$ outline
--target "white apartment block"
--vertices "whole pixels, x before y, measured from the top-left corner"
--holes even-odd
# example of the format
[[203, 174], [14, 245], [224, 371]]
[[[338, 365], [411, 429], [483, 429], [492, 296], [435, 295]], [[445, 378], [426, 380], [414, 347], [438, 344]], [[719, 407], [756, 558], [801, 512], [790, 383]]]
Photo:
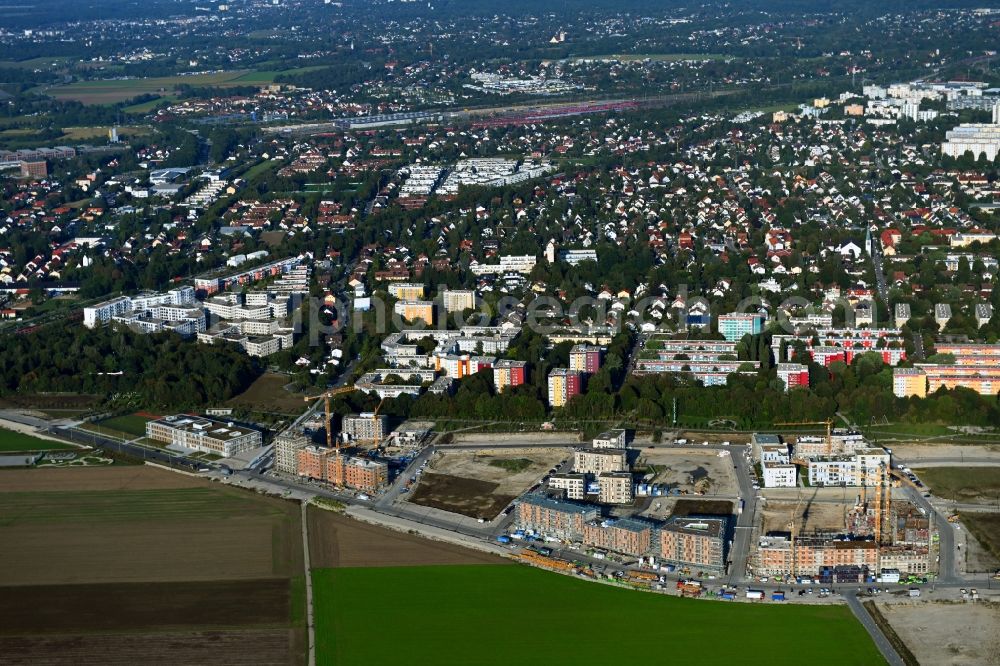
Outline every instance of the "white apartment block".
[[[963, 124], [947, 132], [945, 139], [941, 146], [942, 154], [957, 158], [970, 151], [976, 160], [981, 156], [985, 156], [988, 161], [992, 162], [1000, 151], [1000, 124]], [[995, 123], [998, 123], [996, 106], [994, 109]]]
[[626, 431], [623, 429], [616, 429], [599, 434], [593, 441], [593, 448], [598, 449], [624, 449], [626, 446]]
[[794, 487], [797, 485], [797, 466], [792, 464], [765, 462], [761, 466], [762, 468], [763, 484], [765, 488]]
[[456, 312], [460, 312], [467, 309], [475, 309], [476, 305], [476, 295], [475, 291], [469, 290], [443, 290], [441, 294], [442, 303], [446, 312], [451, 313]]
[[550, 476], [548, 484], [550, 488], [564, 490], [566, 499], [577, 500], [584, 500], [586, 496], [586, 475], [582, 474], [554, 474]]
[[808, 464], [808, 478], [811, 486], [856, 486], [860, 485], [859, 463], [855, 457], [836, 457], [810, 460]]

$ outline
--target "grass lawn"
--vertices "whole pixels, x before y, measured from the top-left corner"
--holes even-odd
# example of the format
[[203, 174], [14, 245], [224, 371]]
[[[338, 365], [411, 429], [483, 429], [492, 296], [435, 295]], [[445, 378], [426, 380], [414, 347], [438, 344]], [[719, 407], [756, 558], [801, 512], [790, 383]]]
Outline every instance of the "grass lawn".
[[146, 435], [146, 425], [151, 419], [146, 418], [138, 415], [133, 414], [110, 418], [98, 422], [101, 428], [126, 433], [137, 437]]
[[[615, 588], [522, 566], [457, 565], [447, 566], [318, 569], [313, 571], [318, 664], [515, 664], [524, 662], [551, 664], [616, 664], [642, 660], [648, 663], [800, 664], [805, 653], [810, 663], [842, 666], [884, 663], [877, 649], [846, 606], [746, 604], [684, 599]], [[794, 627], [796, 639], [793, 649], [774, 650], [776, 638]], [[386, 640], [386, 623], [377, 621], [391, 607], [391, 640]]]
[[995, 467], [934, 467], [913, 470], [925, 484], [930, 487], [935, 496], [958, 501], [973, 501], [977, 499], [993, 499], [1000, 498], [1000, 466]]
[[871, 428], [862, 426], [862, 430], [869, 436], [897, 436], [901, 435], [934, 437], [943, 436], [953, 436], [958, 434], [956, 431], [942, 425], [931, 423], [895, 423], [895, 424], [875, 426]]
[[961, 514], [962, 522], [981, 544], [987, 550], [996, 558], [1000, 560], [1000, 513], [966, 512]]
[[288, 392], [284, 388], [290, 381], [290, 377], [280, 374], [266, 373], [257, 379], [241, 394], [229, 400], [226, 405], [236, 407], [244, 407], [257, 411], [290, 415], [300, 414], [308, 407], [302, 395]]
[[38, 438], [30, 435], [4, 429], [0, 429], [0, 452], [4, 453], [13, 452], [23, 452], [53, 450], [76, 450], [76, 447], [55, 441]]

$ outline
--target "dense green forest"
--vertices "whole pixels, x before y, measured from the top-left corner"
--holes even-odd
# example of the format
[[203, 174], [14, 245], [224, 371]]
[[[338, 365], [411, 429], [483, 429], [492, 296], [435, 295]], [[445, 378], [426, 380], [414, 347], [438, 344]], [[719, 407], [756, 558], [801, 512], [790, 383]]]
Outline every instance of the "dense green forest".
[[184, 340], [173, 334], [139, 334], [125, 328], [107, 327], [92, 330], [79, 326], [62, 327], [50, 326], [29, 335], [8, 337], [0, 350], [0, 395], [64, 392], [105, 396], [109, 405], [154, 408], [190, 408], [222, 402], [243, 391], [262, 371], [255, 361], [236, 346], [210, 346]]

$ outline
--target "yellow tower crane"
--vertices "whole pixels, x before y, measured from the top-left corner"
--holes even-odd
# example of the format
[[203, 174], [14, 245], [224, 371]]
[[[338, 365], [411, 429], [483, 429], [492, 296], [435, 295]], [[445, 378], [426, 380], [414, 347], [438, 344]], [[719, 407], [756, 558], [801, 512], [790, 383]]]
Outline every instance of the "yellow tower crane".
[[385, 402], [385, 398], [382, 398], [372, 413], [373, 425], [373, 449], [378, 449], [380, 442], [378, 423], [378, 415], [380, 410]]
[[[357, 389], [353, 386], [348, 386], [330, 390], [318, 396], [306, 396], [303, 401], [309, 402], [320, 398], [324, 400], [325, 414], [326, 444], [328, 448], [334, 447], [332, 432], [330, 405], [331, 398], [350, 393]], [[339, 440], [336, 445], [338, 455], [339, 453]]]

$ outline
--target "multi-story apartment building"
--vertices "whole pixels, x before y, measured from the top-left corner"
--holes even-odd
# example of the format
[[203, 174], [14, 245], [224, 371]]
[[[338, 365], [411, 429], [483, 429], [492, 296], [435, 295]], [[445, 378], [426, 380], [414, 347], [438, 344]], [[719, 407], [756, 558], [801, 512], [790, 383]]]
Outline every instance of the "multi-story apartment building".
[[574, 459], [573, 472], [581, 474], [597, 475], [606, 472], [620, 472], [629, 470], [626, 449], [579, 449], [574, 452]]
[[977, 326], [981, 328], [989, 323], [993, 317], [994, 311], [992, 304], [988, 303], [980, 303], [975, 306], [974, 313], [975, 319], [976, 317]]
[[110, 322], [115, 316], [119, 316], [132, 312], [132, 301], [127, 297], [120, 297], [88, 307], [84, 308], [84, 325], [89, 328], [94, 328], [100, 324]]
[[909, 304], [905, 303], [897, 303], [894, 308], [894, 324], [896, 328], [900, 328], [910, 320], [911, 316], [911, 308]]
[[643, 556], [652, 551], [653, 545], [653, 539], [657, 527], [655, 523], [637, 518], [623, 518], [615, 521], [588, 522], [584, 525], [582, 542], [586, 546], [633, 556]]
[[604, 472], [597, 475], [597, 479], [599, 486], [599, 501], [603, 504], [631, 504], [634, 499], [634, 486], [631, 472]]
[[387, 434], [387, 427], [388, 421], [387, 417], [368, 412], [355, 415], [349, 415], [342, 417], [341, 432], [352, 441], [383, 441]]
[[763, 462], [789, 462], [788, 446], [782, 442], [781, 438], [777, 435], [760, 433], [753, 433], [751, 436], [751, 448], [753, 457], [757, 460]]
[[915, 397], [924, 398], [927, 394], [927, 377], [923, 370], [919, 368], [902, 368], [898, 367], [893, 369], [893, 389], [895, 397]]
[[836, 360], [850, 365], [857, 355], [870, 352], [875, 352], [880, 354], [884, 363], [894, 366], [906, 358], [905, 349], [905, 337], [900, 329], [858, 328], [818, 328], [813, 332], [800, 335], [777, 334], [772, 337], [772, 353], [779, 362], [789, 360], [795, 349], [795, 343], [803, 345], [813, 361], [827, 367]]
[[797, 387], [803, 387], [808, 388], [810, 383], [808, 366], [796, 363], [779, 363], [777, 366], [777, 377], [783, 381], [786, 392]]
[[313, 445], [308, 445], [296, 450], [296, 475], [315, 480], [327, 480], [327, 461], [337, 453], [335, 449]]
[[310, 445], [298, 450], [297, 455], [297, 475], [359, 490], [372, 491], [378, 490], [388, 482], [388, 466], [385, 462], [339, 454], [336, 449]]
[[420, 320], [429, 325], [434, 325], [434, 305], [432, 301], [414, 300], [400, 300], [394, 306], [394, 312], [402, 317], [407, 322], [413, 322]]
[[658, 555], [666, 562], [698, 569], [719, 572], [725, 571], [727, 521], [722, 518], [694, 517], [673, 517], [660, 527], [658, 535]]
[[435, 371], [442, 372], [449, 378], [457, 380], [479, 372], [480, 370], [492, 368], [496, 360], [492, 357], [472, 356], [468, 354], [458, 354], [434, 353], [433, 358]]
[[857, 460], [854, 456], [838, 456], [826, 458], [819, 458], [808, 461], [808, 478], [811, 486], [855, 486], [860, 485], [860, 467]]
[[443, 290], [441, 293], [441, 298], [444, 309], [447, 313], [461, 312], [467, 309], [475, 309], [476, 305], [476, 292], [471, 290]]
[[603, 351], [601, 347], [584, 344], [574, 345], [569, 354], [569, 366], [570, 370], [576, 371], [589, 374], [593, 374], [600, 370]]
[[593, 441], [593, 448], [598, 449], [624, 449], [626, 446], [626, 430], [622, 429], [616, 429], [604, 432], [597, 436]]
[[850, 566], [876, 568], [878, 552], [874, 541], [866, 539], [846, 539], [841, 535], [817, 536], [800, 536], [795, 539], [794, 551], [790, 537], [786, 535], [767, 535], [760, 538], [754, 558], [754, 570], [756, 574], [764, 576], [787, 575], [794, 569], [796, 575], [817, 576], [824, 567]]
[[494, 385], [497, 391], [502, 392], [508, 388], [513, 388], [525, 384], [527, 379], [527, 363], [523, 361], [519, 361], [507, 359], [500, 359], [493, 365], [493, 375]]
[[529, 530], [535, 533], [542, 534], [569, 541], [582, 541], [584, 525], [599, 518], [599, 511], [597, 507], [564, 500], [559, 500], [535, 494], [529, 494], [518, 500], [515, 516], [515, 526], [520, 529]]
[[193, 287], [180, 287], [164, 293], [141, 293], [130, 297], [124, 296], [113, 299], [84, 308], [83, 325], [91, 329], [98, 325], [107, 323], [117, 317], [149, 313], [159, 319], [169, 319], [169, 317], [159, 315], [169, 315], [172, 310], [155, 311], [159, 307], [168, 307], [182, 308], [185, 316], [190, 315], [190, 308], [196, 305], [195, 293]]
[[[1000, 152], [1000, 124], [962, 124], [946, 132], [945, 139], [941, 146], [942, 154], [957, 158], [962, 156], [967, 152], [971, 152], [977, 160], [983, 155], [988, 162], [992, 162]], [[993, 114], [997, 114], [996, 107]]]
[[146, 436], [151, 439], [188, 449], [221, 456], [227, 458], [262, 445], [262, 436], [260, 432], [252, 429], [203, 417], [185, 414], [168, 416], [146, 423]]
[[563, 368], [554, 368], [548, 376], [548, 402], [551, 407], [564, 407], [572, 397], [579, 395], [582, 391], [582, 373]]
[[401, 301], [420, 301], [424, 299], [425, 295], [425, 287], [423, 284], [404, 282], [392, 283], [388, 286], [388, 293], [393, 297]]
[[993, 396], [1000, 394], [1000, 367], [986, 367], [979, 365], [947, 365], [917, 364], [918, 368], [925, 374], [927, 381], [927, 393], [933, 393], [940, 388], [953, 389], [957, 387], [963, 387], [977, 392], [982, 395]]
[[939, 328], [943, 330], [952, 318], [952, 310], [950, 305], [946, 303], [937, 303], [934, 307], [934, 319]]
[[882, 448], [867, 448], [857, 450], [854, 454], [816, 458], [808, 461], [809, 483], [813, 486], [874, 486], [878, 484], [881, 469], [890, 467], [890, 455]]
[[[307, 275], [308, 267], [300, 265], [305, 259], [305, 255], [283, 259], [245, 270], [219, 277], [195, 278], [194, 283], [194, 289], [208, 296], [236, 287], [241, 287], [267, 278], [280, 276], [290, 273], [296, 269], [302, 269]], [[301, 285], [299, 279], [296, 283], [296, 289], [301, 292], [306, 285]]]
[[762, 333], [765, 319], [764, 315], [759, 313], [731, 313], [718, 316], [718, 330], [727, 341], [737, 342], [747, 335], [756, 335]]
[[789, 487], [797, 487], [797, 465], [786, 463], [764, 462], [761, 465], [764, 488]]
[[582, 500], [586, 499], [587, 474], [569, 473], [567, 474], [552, 474], [549, 479], [548, 486], [552, 489], [556, 489], [564, 491], [566, 499], [575, 500]]
[[302, 434], [287, 431], [278, 435], [274, 440], [275, 458], [275, 468], [282, 473], [295, 474], [298, 472], [298, 451], [304, 448], [310, 444], [309, 440]]

